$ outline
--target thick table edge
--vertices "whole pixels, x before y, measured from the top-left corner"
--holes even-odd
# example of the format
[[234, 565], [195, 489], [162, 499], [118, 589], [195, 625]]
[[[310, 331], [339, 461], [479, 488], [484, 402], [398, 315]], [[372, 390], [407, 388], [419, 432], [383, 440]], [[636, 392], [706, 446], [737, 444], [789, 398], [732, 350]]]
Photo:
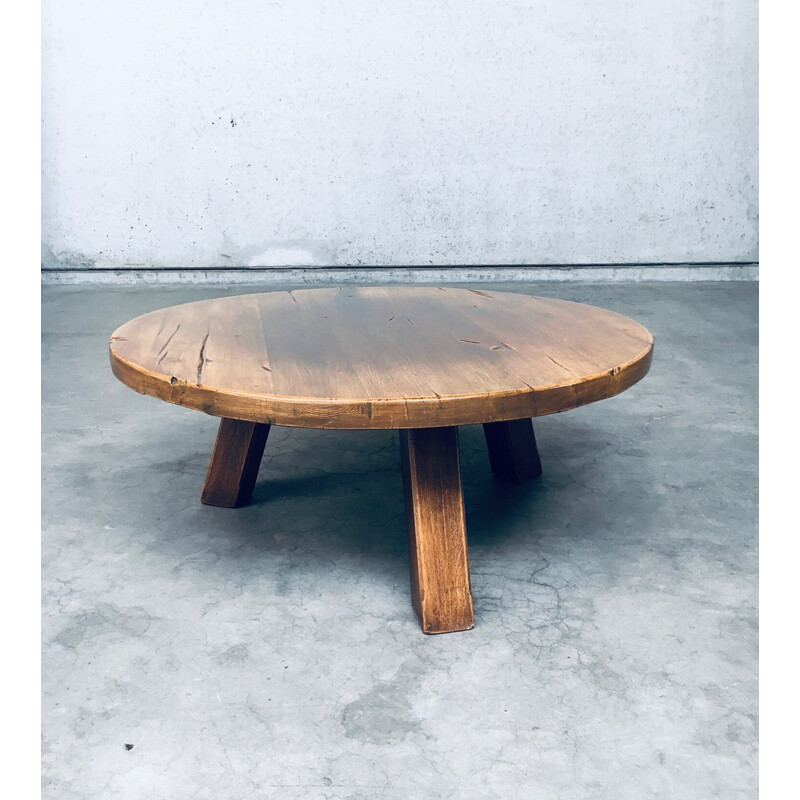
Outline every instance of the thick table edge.
[[493, 394], [466, 395], [431, 399], [343, 400], [312, 398], [286, 398], [228, 390], [217, 387], [194, 384], [165, 374], [155, 373], [128, 361], [113, 350], [113, 337], [109, 342], [109, 355], [112, 371], [116, 378], [133, 390], [175, 404], [201, 411], [210, 415], [290, 427], [351, 430], [378, 429], [405, 429], [467, 425], [543, 416], [568, 410], [620, 394], [645, 377], [651, 366], [654, 346], [652, 338], [641, 354], [624, 364], [590, 377], [541, 389], [522, 389]]

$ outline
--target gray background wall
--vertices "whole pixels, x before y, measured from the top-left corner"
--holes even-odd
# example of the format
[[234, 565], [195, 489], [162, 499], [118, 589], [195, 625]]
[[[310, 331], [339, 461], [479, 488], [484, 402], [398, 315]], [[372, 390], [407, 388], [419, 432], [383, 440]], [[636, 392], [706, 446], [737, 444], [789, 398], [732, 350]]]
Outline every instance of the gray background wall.
[[77, 267], [357, 266], [757, 261], [757, 5], [755, 0], [485, 0], [479, 3], [399, 0], [377, 3], [360, 0], [245, 2], [241, 0], [43, 0], [43, 266]]

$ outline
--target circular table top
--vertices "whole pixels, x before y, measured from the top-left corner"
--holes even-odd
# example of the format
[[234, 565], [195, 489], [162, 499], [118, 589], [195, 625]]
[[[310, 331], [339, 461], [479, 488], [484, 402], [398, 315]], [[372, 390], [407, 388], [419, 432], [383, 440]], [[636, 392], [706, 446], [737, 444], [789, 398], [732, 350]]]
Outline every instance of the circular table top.
[[297, 427], [353, 429], [438, 427], [525, 418], [558, 412], [616, 395], [640, 380], [649, 371], [654, 339], [646, 328], [625, 316], [585, 304], [505, 292], [450, 288], [388, 287], [348, 287], [266, 292], [188, 303], [148, 313], [124, 324], [110, 337], [110, 359], [115, 376], [134, 390], [218, 416]]

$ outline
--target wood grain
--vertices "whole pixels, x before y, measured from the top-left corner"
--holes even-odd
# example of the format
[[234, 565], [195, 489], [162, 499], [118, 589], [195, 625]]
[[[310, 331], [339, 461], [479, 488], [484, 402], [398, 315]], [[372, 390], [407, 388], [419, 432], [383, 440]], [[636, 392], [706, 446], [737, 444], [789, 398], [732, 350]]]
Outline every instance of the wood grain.
[[401, 431], [401, 451], [408, 529], [412, 604], [424, 632], [431, 634], [466, 630], [473, 627], [473, 610], [466, 535], [466, 527], [460, 470], [457, 427]]
[[137, 391], [218, 416], [288, 426], [349, 429], [441, 427], [518, 419], [558, 412], [618, 394], [646, 375], [652, 358], [653, 337], [642, 325], [613, 312], [583, 304], [511, 293], [467, 289], [404, 287], [352, 287], [345, 289], [312, 289], [235, 296], [175, 306], [143, 315], [119, 327], [109, 343], [111, 367], [120, 380]]
[[512, 421], [485, 423], [483, 427], [488, 448], [491, 467], [494, 474], [502, 479], [517, 483], [525, 482], [540, 476], [543, 471], [536, 443], [532, 420], [527, 418]]
[[270, 425], [230, 419], [222, 419], [219, 428], [211, 461], [202, 493], [201, 500], [204, 504], [232, 508], [239, 507], [249, 500], [253, 492], [270, 427]]

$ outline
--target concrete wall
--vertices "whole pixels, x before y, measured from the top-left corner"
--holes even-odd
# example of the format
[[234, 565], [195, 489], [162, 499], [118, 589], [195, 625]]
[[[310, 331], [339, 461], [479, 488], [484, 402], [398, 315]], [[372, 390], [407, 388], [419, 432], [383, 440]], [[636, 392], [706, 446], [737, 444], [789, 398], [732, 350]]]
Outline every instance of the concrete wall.
[[174, 267], [325, 265], [573, 264], [591, 263], [752, 261], [757, 259], [757, 5], [755, 0], [482, 0], [386, 0], [282, 0], [271, 2], [232, 0], [43, 0], [43, 265]]

